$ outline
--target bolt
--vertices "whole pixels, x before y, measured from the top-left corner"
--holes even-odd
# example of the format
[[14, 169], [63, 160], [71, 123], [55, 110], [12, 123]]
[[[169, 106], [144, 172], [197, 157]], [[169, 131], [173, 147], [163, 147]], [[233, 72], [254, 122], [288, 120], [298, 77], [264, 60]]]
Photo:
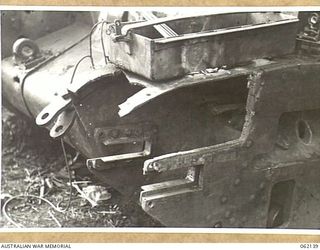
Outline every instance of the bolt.
[[200, 163], [204, 163], [205, 161], [204, 157], [203, 156], [199, 158], [198, 162]]
[[147, 205], [149, 208], [153, 208], [154, 207], [154, 203], [152, 201], [148, 201], [147, 204]]
[[102, 131], [100, 131], [98, 136], [100, 140], [104, 140], [105, 138], [105, 133]]
[[160, 164], [157, 162], [153, 162], [152, 164], [152, 168], [155, 170], [159, 170]]

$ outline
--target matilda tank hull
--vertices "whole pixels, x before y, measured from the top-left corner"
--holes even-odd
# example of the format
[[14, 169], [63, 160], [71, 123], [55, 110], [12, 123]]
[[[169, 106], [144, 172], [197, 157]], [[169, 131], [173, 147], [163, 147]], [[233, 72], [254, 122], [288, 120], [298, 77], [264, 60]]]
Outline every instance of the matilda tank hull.
[[[308, 30], [298, 31], [299, 18], [265, 13], [255, 13], [254, 18], [236, 13], [226, 15], [207, 15], [203, 17], [192, 17], [189, 24], [176, 17], [131, 23], [111, 22], [101, 22], [101, 39], [91, 39], [91, 26], [76, 19], [72, 24], [33, 41], [29, 39], [15, 41], [13, 55], [2, 60], [2, 94], [4, 100], [28, 116], [40, 126], [48, 128], [51, 138], [62, 138], [85, 157], [87, 168], [98, 177], [127, 196], [137, 201], [146, 212], [166, 226], [177, 227], [242, 227], [319, 228], [320, 222], [319, 204], [320, 176], [320, 58], [315, 49], [318, 42], [308, 38]], [[209, 27], [220, 20], [227, 17], [232, 27]], [[169, 33], [170, 37], [154, 41], [146, 36], [146, 32], [159, 35]], [[296, 34], [301, 43], [296, 45]]]

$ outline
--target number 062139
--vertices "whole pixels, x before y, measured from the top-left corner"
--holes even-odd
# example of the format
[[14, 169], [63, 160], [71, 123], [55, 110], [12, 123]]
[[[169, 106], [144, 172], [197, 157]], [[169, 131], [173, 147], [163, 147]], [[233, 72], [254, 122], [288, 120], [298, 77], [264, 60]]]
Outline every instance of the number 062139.
[[315, 243], [303, 243], [305, 244], [300, 244], [300, 248], [303, 249], [317, 249], [319, 248], [319, 244]]

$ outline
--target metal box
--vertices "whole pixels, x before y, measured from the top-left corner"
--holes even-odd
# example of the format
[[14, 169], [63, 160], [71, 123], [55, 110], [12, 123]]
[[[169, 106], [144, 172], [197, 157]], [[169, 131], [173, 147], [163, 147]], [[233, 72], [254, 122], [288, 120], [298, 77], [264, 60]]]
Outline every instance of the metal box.
[[[168, 18], [164, 18], [143, 22], [122, 24], [118, 21], [108, 26], [109, 36], [107, 36], [106, 47], [110, 61], [122, 68], [156, 81], [179, 77], [192, 72], [197, 72], [205, 69], [225, 66], [230, 67], [251, 61], [258, 58], [273, 57], [294, 52], [298, 18], [292, 15], [270, 12], [253, 12], [251, 13], [234, 13]], [[164, 37], [156, 30], [154, 26], [164, 24], [176, 32], [177, 36]]]

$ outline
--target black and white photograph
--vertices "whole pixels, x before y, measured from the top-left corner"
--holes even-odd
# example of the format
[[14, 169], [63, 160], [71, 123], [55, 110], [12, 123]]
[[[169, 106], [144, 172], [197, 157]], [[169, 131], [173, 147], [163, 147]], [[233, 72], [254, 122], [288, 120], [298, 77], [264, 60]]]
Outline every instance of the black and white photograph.
[[210, 230], [229, 229], [320, 229], [320, 8], [287, 8], [149, 7], [101, 7], [93, 9], [29, 8], [9, 8], [1, 10], [1, 96], [2, 100], [1, 207], [0, 228], [204, 228]]

